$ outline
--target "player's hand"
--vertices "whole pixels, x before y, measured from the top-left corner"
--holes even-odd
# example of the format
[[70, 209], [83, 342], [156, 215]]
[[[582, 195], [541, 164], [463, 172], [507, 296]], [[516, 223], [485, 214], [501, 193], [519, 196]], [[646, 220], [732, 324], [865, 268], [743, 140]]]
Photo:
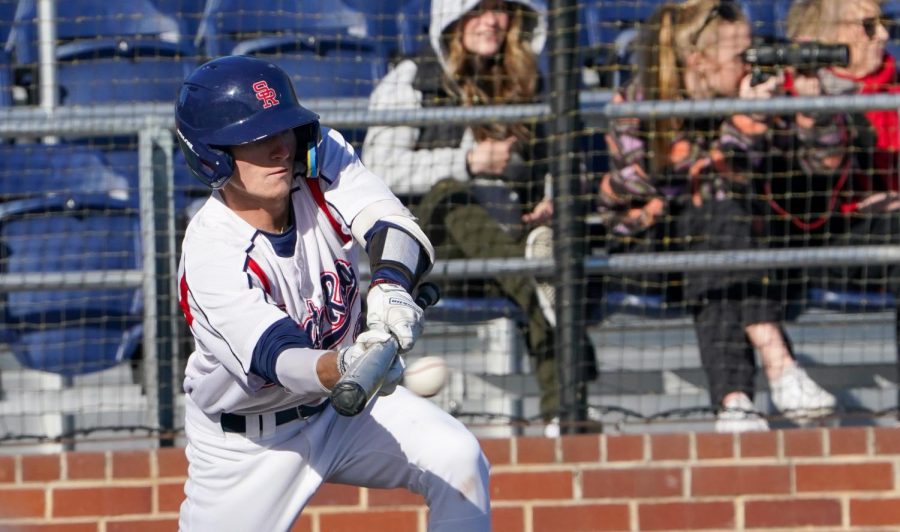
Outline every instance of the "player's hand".
[[357, 338], [355, 343], [338, 351], [337, 363], [338, 369], [342, 376], [346, 373], [363, 359], [372, 347], [378, 344], [382, 344], [390, 341], [392, 337], [389, 333], [379, 330], [369, 330], [360, 334]]
[[411, 295], [399, 285], [391, 283], [381, 283], [370, 287], [367, 298], [367, 325], [370, 331], [377, 330], [393, 334], [397, 340], [400, 347], [400, 352], [405, 352], [411, 349], [422, 332], [424, 319], [424, 312], [414, 301]]

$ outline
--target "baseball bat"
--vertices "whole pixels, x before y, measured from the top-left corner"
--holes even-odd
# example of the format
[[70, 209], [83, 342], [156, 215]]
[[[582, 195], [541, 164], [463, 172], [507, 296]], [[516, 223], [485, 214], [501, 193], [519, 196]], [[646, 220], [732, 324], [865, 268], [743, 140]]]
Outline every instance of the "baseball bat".
[[[396, 339], [392, 337], [386, 342], [372, 347], [366, 356], [361, 359], [360, 363], [351, 368], [341, 378], [332, 390], [331, 398], [333, 407], [340, 414], [346, 416], [354, 416], [363, 411], [370, 399], [376, 395], [382, 386], [385, 374], [392, 364], [399, 349], [399, 345]], [[420, 285], [415, 301], [418, 306], [423, 309], [435, 304], [440, 300], [439, 288], [433, 283], [427, 282]]]

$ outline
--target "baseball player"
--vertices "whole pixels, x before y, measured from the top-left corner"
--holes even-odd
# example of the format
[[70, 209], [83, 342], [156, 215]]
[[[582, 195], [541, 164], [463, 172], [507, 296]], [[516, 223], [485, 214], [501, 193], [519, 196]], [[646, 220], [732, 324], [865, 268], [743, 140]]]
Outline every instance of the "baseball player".
[[[402, 351], [411, 348], [422, 329], [422, 311], [409, 295], [432, 265], [433, 248], [411, 216], [379, 178], [366, 169], [340, 133], [320, 126], [317, 115], [299, 104], [288, 75], [274, 64], [244, 56], [228, 56], [203, 64], [184, 81], [176, 106], [177, 137], [191, 170], [214, 191], [187, 226], [178, 275], [180, 305], [196, 343], [185, 374], [188, 475], [180, 517], [181, 530], [287, 531], [323, 481], [380, 488], [404, 487], [424, 496], [429, 508], [429, 531], [489, 530], [488, 464], [476, 439], [462, 424], [426, 400], [398, 386], [403, 367], [399, 356], [389, 371], [380, 395], [358, 416], [344, 417], [328, 406], [330, 392], [345, 370], [370, 353], [367, 348], [395, 337]], [[362, 248], [368, 253], [372, 275], [365, 316], [361, 316], [357, 256]]]

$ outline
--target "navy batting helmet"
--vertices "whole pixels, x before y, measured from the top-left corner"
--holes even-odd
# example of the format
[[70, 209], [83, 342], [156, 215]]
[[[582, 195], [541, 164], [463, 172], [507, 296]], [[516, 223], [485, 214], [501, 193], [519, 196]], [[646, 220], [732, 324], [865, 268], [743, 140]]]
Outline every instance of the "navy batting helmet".
[[309, 177], [317, 175], [316, 149], [319, 139], [319, 116], [300, 105], [289, 76], [278, 66], [262, 60], [246, 56], [227, 56], [207, 62], [194, 71], [183, 83], [176, 105], [176, 133], [187, 162], [194, 174], [204, 183], [214, 189], [223, 187], [235, 170], [233, 158], [227, 148], [252, 142], [288, 129], [294, 129], [298, 141], [296, 159], [305, 166], [303, 173]]

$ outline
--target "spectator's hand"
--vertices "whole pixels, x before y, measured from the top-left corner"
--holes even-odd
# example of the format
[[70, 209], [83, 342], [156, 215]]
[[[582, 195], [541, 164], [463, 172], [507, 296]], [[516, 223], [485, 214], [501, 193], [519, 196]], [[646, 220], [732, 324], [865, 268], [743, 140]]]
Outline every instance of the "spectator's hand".
[[553, 204], [552, 200], [544, 199], [535, 206], [531, 213], [527, 213], [522, 216], [523, 223], [530, 224], [538, 224], [551, 220], [553, 213]]
[[754, 86], [751, 83], [751, 76], [749, 74], [742, 79], [739, 91], [739, 97], [745, 99], [767, 99], [772, 97], [775, 93], [779, 91], [783, 84], [784, 80], [783, 74], [779, 73], [778, 75], [772, 76], [764, 82]]
[[515, 136], [511, 136], [501, 140], [491, 139], [486, 139], [477, 143], [467, 154], [467, 163], [470, 173], [474, 175], [483, 174], [488, 174], [497, 175], [502, 174], [510, 160], [513, 146], [517, 140]]
[[665, 204], [662, 198], [653, 198], [640, 208], [635, 208], [629, 209], [622, 223], [634, 231], [640, 231], [648, 228], [654, 225], [663, 215]]
[[794, 91], [797, 96], [818, 96], [822, 94], [822, 87], [817, 75], [803, 75], [796, 72], [793, 82]]
[[857, 212], [892, 212], [900, 210], [900, 193], [894, 192], [880, 192], [872, 194], [857, 204]]

